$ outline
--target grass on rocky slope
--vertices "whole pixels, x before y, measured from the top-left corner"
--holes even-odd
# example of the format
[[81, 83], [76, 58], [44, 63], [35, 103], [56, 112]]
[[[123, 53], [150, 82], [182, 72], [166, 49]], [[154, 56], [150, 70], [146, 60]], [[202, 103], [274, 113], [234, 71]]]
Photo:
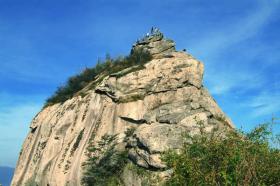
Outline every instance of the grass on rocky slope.
[[[152, 56], [146, 51], [140, 50], [136, 50], [128, 56], [124, 57], [120, 57], [113, 59], [107, 54], [105, 61], [99, 61], [95, 67], [91, 68], [86, 68], [83, 72], [79, 74], [69, 78], [65, 85], [58, 87], [55, 93], [51, 97], [46, 100], [45, 106], [49, 106], [58, 103], [62, 103], [76, 95], [76, 93], [83, 89], [85, 87], [91, 82], [95, 80], [100, 76], [104, 77], [108, 75], [116, 73], [116, 77], [118, 78], [128, 73], [141, 69], [143, 69], [143, 65], [152, 59]], [[129, 71], [123, 74], [117, 73], [127, 68], [133, 66], [137, 66]]]

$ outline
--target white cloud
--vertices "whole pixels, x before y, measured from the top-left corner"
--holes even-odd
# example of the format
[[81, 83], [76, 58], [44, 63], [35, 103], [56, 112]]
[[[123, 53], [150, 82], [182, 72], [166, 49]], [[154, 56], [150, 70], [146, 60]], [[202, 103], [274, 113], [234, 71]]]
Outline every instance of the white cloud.
[[[200, 58], [205, 61], [206, 68], [205, 77], [206, 84], [209, 88], [211, 93], [217, 95], [226, 94], [232, 90], [238, 88], [243, 91], [264, 86], [267, 77], [263, 74], [262, 70], [270, 65], [275, 65], [275, 61], [279, 60], [279, 55], [266, 55], [263, 63], [256, 65], [256, 61], [260, 59], [260, 54], [264, 51], [269, 51], [269, 46], [264, 46], [261, 42], [259, 46], [251, 47], [253, 46], [246, 46], [246, 42], [241, 44], [240, 43], [250, 38], [252, 38], [262, 31], [272, 18], [274, 14], [279, 12], [280, 6], [280, 1], [263, 1], [259, 0], [257, 8], [252, 10], [248, 16], [234, 23], [228, 23], [228, 25], [221, 25], [224, 27], [216, 28], [208, 33], [206, 37], [201, 38], [192, 48], [192, 51], [199, 54]], [[237, 49], [240, 48], [240, 53], [236, 53], [234, 59], [227, 57], [232, 55], [233, 48]]]
[[271, 116], [274, 114], [280, 114], [280, 93], [274, 93], [266, 91], [264, 91], [259, 94], [259, 95], [253, 97], [241, 105], [244, 107], [249, 107], [251, 112], [251, 117], [256, 118], [258, 118], [264, 116]]
[[[0, 145], [0, 166], [9, 166], [14, 167], [22, 144], [25, 137], [29, 129], [30, 122], [37, 112], [39, 112], [42, 106], [42, 101], [33, 98], [29, 96], [10, 95], [2, 93], [0, 96]], [[13, 97], [19, 102], [14, 102]]]
[[259, 3], [258, 4], [258, 8], [254, 10], [248, 16], [243, 18], [236, 22], [232, 23], [228, 23], [228, 25], [221, 25], [221, 27], [213, 29], [214, 30], [208, 32], [206, 36], [197, 41], [197, 45], [193, 47], [193, 50], [198, 50], [205, 49], [206, 54], [220, 53], [222, 50], [226, 50], [229, 47], [240, 42], [252, 37], [259, 33], [262, 29], [269, 21], [273, 16], [273, 15], [279, 11], [280, 7], [280, 1], [271, 0], [273, 1], [266, 1], [260, 0], [255, 2]]
[[213, 69], [206, 72], [206, 77], [205, 77], [207, 85], [208, 85], [211, 93], [215, 95], [219, 95], [228, 93], [234, 89], [238, 89], [238, 92], [241, 93], [249, 89], [252, 89], [261, 88], [264, 83], [264, 79], [263, 79], [262, 75], [257, 72], [255, 72], [251, 69], [241, 69], [229, 68], [225, 70], [221, 70]]

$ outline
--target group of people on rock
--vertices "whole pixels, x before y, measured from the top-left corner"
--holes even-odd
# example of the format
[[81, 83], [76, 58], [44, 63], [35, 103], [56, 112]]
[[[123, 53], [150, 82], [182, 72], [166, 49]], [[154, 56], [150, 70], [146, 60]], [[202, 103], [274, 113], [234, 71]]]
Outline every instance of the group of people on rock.
[[150, 32], [147, 33], [142, 39], [138, 39], [137, 42], [138, 43], [145, 41], [153, 37], [159, 36], [162, 37], [163, 35], [159, 29], [160, 28], [152, 27]]

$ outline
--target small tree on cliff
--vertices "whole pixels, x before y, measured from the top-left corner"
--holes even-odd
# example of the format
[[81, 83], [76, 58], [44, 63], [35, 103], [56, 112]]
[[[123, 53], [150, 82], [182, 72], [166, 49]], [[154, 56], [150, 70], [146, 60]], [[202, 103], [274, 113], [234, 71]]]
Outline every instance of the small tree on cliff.
[[126, 164], [128, 160], [126, 152], [119, 152], [115, 150], [116, 144], [116, 135], [104, 135], [101, 139], [97, 144], [93, 143], [90, 144], [87, 150], [87, 154], [88, 158], [84, 165], [84, 172], [82, 180], [82, 184], [86, 186], [91, 186], [96, 185], [94, 186], [117, 185], [121, 185], [120, 175], [121, 175], [123, 168]]

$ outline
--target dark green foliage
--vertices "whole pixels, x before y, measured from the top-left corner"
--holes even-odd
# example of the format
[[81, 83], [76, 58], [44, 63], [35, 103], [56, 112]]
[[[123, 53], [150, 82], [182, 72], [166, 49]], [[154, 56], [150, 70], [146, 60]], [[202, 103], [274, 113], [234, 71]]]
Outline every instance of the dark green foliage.
[[88, 160], [84, 164], [84, 174], [82, 180], [82, 184], [86, 186], [93, 186], [121, 185], [121, 181], [120, 176], [128, 160], [127, 157], [127, 152], [119, 152], [115, 149], [116, 145], [116, 135], [104, 135], [100, 141], [96, 145], [90, 144], [88, 148], [88, 154], [87, 152]]
[[82, 130], [81, 130], [77, 138], [76, 139], [76, 140], [71, 150], [71, 157], [73, 155], [76, 150], [79, 146], [79, 145], [84, 133], [84, 129]]
[[32, 176], [32, 177], [28, 179], [26, 183], [23, 185], [28, 186], [38, 186], [38, 185], [35, 180], [35, 176]]
[[127, 142], [125, 143], [129, 142], [129, 140], [133, 135], [136, 129], [135, 127], [130, 127], [132, 128], [128, 128], [125, 132], [125, 135], [124, 142]]
[[152, 57], [150, 53], [143, 49], [137, 49], [139, 50], [134, 50], [131, 55], [127, 57], [127, 63], [131, 63], [135, 65], [142, 64], [144, 64], [152, 59]]
[[167, 185], [177, 186], [186, 185], [268, 185], [280, 185], [280, 150], [276, 148], [275, 144], [271, 144], [272, 138], [272, 134], [267, 125], [261, 125], [249, 133], [238, 132], [234, 131], [228, 131], [223, 134], [216, 131], [211, 134], [205, 133], [202, 126], [201, 134], [193, 136], [185, 135], [185, 142], [179, 153], [172, 151], [167, 152], [163, 157], [163, 159], [167, 164], [168, 167], [173, 169], [174, 171], [171, 177], [167, 182]]
[[128, 137], [132, 137], [136, 129], [135, 127], [130, 127], [132, 128], [128, 128], [125, 132], [125, 136]]
[[66, 84], [62, 86], [57, 89], [54, 95], [47, 99], [45, 106], [52, 105], [56, 103], [61, 103], [73, 97], [78, 92], [81, 90], [91, 82], [97, 79], [98, 75], [102, 75], [104, 76], [121, 71], [129, 67], [138, 65], [139, 66], [132, 71], [128, 72], [129, 73], [138, 70], [143, 69], [143, 64], [144, 64], [152, 59], [152, 56], [146, 51], [141, 49], [132, 52], [129, 56], [125, 57], [119, 57], [113, 60], [107, 53], [105, 61], [98, 60], [97, 65], [93, 68], [87, 68], [80, 74], [69, 78]]

